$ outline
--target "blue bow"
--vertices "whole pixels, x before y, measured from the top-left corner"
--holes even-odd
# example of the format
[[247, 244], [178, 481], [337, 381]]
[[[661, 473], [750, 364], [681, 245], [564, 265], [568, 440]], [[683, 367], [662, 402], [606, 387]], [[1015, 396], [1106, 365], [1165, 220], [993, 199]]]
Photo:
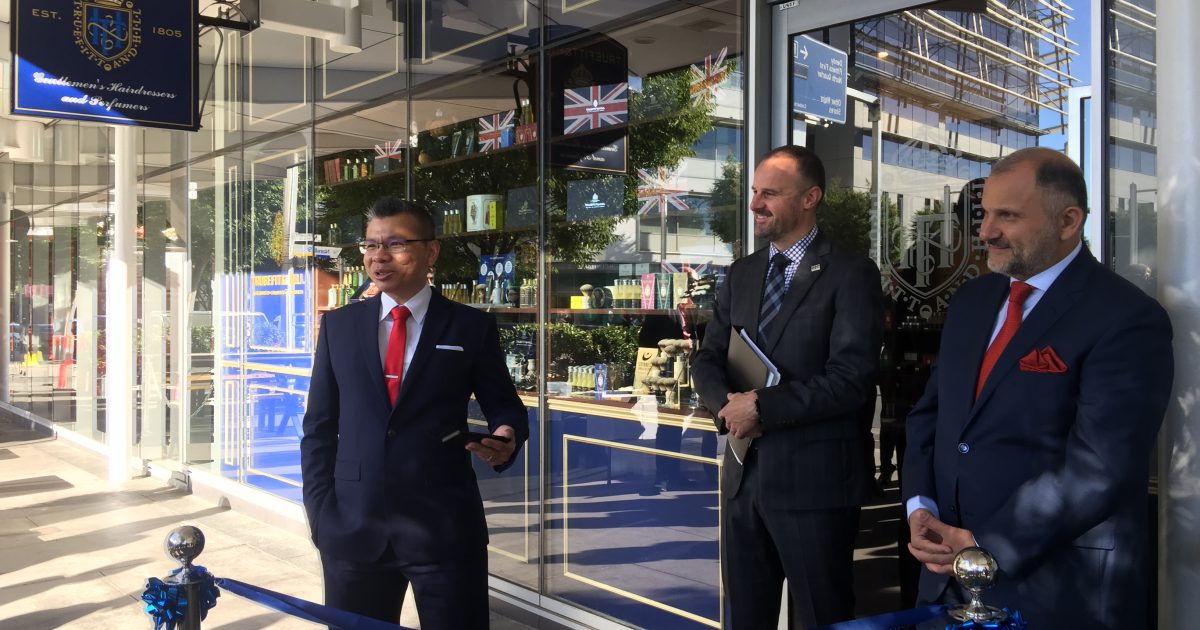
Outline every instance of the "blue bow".
[[[157, 578], [152, 577], [147, 580], [147, 587], [141, 597], [146, 604], [146, 611], [155, 621], [155, 630], [175, 630], [185, 617], [189, 603], [186, 596], [186, 586], [179, 584], [165, 582]], [[198, 605], [201, 619], [205, 618], [209, 610], [215, 605], [220, 593], [211, 574], [203, 566], [193, 566], [193, 579], [200, 580]], [[176, 576], [184, 567], [180, 567], [171, 572], [170, 576]]]
[[1027, 624], [1023, 619], [1019, 611], [1004, 608], [1004, 612], [1008, 613], [1008, 618], [1003, 621], [994, 621], [984, 622], [968, 621], [956, 624], [950, 624], [946, 626], [946, 630], [1027, 630]]

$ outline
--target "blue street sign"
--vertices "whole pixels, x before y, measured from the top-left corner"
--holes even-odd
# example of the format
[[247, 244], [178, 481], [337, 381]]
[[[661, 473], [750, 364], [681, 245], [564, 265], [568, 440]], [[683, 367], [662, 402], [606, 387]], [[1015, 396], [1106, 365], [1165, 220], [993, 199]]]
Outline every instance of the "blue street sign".
[[846, 119], [846, 100], [847, 52], [802, 35], [794, 38], [793, 45], [792, 82], [793, 90], [793, 112], [842, 124]]
[[197, 0], [13, 0], [13, 114], [191, 130], [199, 128], [197, 95], [198, 91]]

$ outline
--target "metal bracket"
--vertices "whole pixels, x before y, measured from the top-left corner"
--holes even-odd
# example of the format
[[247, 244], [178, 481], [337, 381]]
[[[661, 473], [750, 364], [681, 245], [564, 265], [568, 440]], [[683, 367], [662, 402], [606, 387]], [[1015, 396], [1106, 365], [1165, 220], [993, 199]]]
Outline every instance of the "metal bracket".
[[209, 0], [207, 4], [201, 8], [198, 17], [198, 22], [203, 26], [228, 29], [249, 32], [253, 31], [260, 26], [259, 0]]

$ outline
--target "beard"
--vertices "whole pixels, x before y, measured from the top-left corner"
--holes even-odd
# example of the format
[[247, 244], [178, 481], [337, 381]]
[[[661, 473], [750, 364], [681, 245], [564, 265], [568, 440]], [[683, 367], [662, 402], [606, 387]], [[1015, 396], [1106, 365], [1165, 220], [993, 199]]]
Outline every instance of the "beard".
[[1011, 257], [1006, 261], [994, 261], [989, 254], [987, 264], [991, 271], [1011, 277], [1027, 279], [1048, 268], [1053, 263], [1058, 244], [1058, 239], [1051, 223], [1028, 247], [1014, 246], [1006, 239], [1000, 238], [987, 241], [988, 246], [1007, 247]]

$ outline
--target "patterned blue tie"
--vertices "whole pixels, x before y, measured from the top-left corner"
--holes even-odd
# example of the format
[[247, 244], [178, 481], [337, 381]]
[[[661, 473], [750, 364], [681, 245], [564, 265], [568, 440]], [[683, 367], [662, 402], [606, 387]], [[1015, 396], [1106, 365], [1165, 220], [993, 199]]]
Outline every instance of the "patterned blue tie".
[[766, 340], [772, 321], [779, 313], [786, 294], [786, 268], [792, 261], [782, 253], [778, 253], [772, 258], [765, 286], [760, 314], [759, 333], [759, 339], [760, 343]]

